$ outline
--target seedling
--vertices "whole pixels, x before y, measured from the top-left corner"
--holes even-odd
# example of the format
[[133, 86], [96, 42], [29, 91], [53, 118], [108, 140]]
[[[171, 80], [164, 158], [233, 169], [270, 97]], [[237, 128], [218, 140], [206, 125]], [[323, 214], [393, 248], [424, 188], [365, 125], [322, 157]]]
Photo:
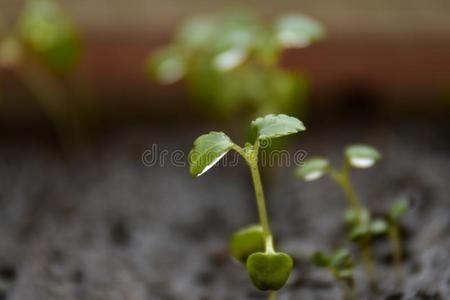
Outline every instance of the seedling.
[[60, 79], [70, 73], [78, 63], [81, 52], [81, 41], [76, 27], [56, 0], [27, 0], [13, 28], [0, 37], [0, 68], [7, 68], [13, 70], [27, 88], [33, 94], [34, 99], [49, 117], [58, 132], [60, 138], [65, 139], [64, 144], [71, 142], [65, 137], [80, 138], [79, 125], [79, 109], [74, 101], [65, 101], [68, 97], [66, 89]]
[[394, 202], [389, 209], [386, 218], [388, 225], [387, 231], [389, 238], [391, 242], [393, 253], [393, 262], [395, 270], [396, 276], [397, 285], [401, 284], [402, 278], [402, 255], [401, 236], [400, 232], [399, 223], [400, 219], [407, 211], [410, 207], [410, 202], [406, 199], [402, 198]]
[[327, 159], [319, 157], [305, 161], [303, 166], [300, 166], [296, 171], [296, 176], [306, 181], [312, 181], [318, 179], [326, 174], [330, 175], [332, 179], [338, 183], [344, 191], [346, 196], [348, 207], [345, 213], [345, 220], [349, 230], [348, 238], [358, 243], [363, 257], [366, 271], [368, 278], [372, 285], [374, 284], [375, 271], [371, 243], [372, 236], [384, 233], [388, 225], [383, 219], [372, 219], [369, 210], [365, 208], [356, 193], [350, 181], [350, 168], [368, 168], [374, 165], [381, 157], [380, 153], [375, 149], [366, 145], [351, 145], [345, 149], [344, 164], [342, 170], [337, 170], [331, 165]]
[[293, 266], [292, 258], [288, 254], [275, 251], [272, 234], [266, 209], [265, 199], [258, 164], [258, 154], [260, 143], [266, 140], [289, 135], [305, 130], [303, 123], [296, 118], [281, 114], [277, 115], [271, 114], [258, 118], [251, 123], [252, 130], [256, 133], [255, 141], [246, 143], [244, 147], [238, 146], [223, 132], [212, 132], [200, 136], [194, 141], [194, 145], [189, 155], [190, 172], [192, 176], [197, 177], [203, 174], [214, 165], [231, 150], [238, 152], [245, 160], [250, 169], [254, 187], [260, 225], [252, 225], [238, 231], [230, 238], [230, 252], [236, 260], [245, 263], [249, 277], [256, 288], [269, 291], [269, 299], [276, 299], [276, 291], [282, 288], [288, 279]]
[[313, 252], [311, 259], [314, 264], [319, 267], [328, 269], [332, 276], [342, 289], [343, 293], [343, 298], [347, 300], [357, 300], [355, 292], [353, 272], [354, 265], [354, 261], [352, 256], [350, 252], [346, 249], [340, 249], [331, 255], [327, 255], [320, 251]]
[[151, 78], [162, 84], [172, 84], [184, 78], [196, 104], [210, 116], [225, 118], [231, 117], [240, 112], [249, 112], [255, 115], [269, 113], [296, 113], [303, 104], [307, 87], [307, 80], [303, 75], [286, 70], [279, 66], [283, 50], [291, 48], [303, 48], [323, 38], [325, 34], [322, 25], [312, 18], [299, 14], [281, 15], [273, 24], [268, 26], [250, 13], [238, 12], [192, 18], [182, 25], [175, 35], [171, 43], [151, 54], [147, 64], [148, 72]]

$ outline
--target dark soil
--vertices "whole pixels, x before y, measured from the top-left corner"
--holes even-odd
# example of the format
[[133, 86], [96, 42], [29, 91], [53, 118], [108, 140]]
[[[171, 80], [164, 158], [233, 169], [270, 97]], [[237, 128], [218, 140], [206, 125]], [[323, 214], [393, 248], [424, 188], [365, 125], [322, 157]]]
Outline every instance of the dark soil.
[[[232, 232], [240, 227], [257, 221], [253, 192], [248, 171], [243, 164], [237, 168], [217, 167], [197, 180], [191, 178], [186, 168], [166, 164], [162, 167], [145, 167], [141, 161], [141, 154], [155, 142], [160, 150], [188, 150], [197, 135], [212, 128], [181, 128], [161, 130], [140, 128], [128, 130], [97, 143], [92, 153], [63, 156], [54, 148], [40, 143], [19, 141], [3, 143], [0, 149], [0, 299], [21, 300], [84, 299], [89, 300], [142, 299], [207, 300], [265, 299], [265, 294], [257, 291], [251, 286], [244, 268], [230, 260], [227, 251], [227, 239]], [[402, 288], [395, 288], [388, 242], [382, 239], [375, 241], [380, 291], [373, 294], [366, 286], [362, 267], [356, 269], [358, 299], [450, 299], [450, 144], [448, 131], [418, 123], [364, 128], [359, 126], [343, 125], [326, 129], [310, 128], [308, 133], [298, 135], [292, 141], [291, 150], [302, 149], [309, 153], [329, 156], [338, 165], [344, 145], [354, 142], [367, 142], [379, 148], [384, 155], [384, 160], [373, 169], [353, 172], [354, 183], [361, 197], [377, 213], [381, 213], [397, 196], [408, 194], [414, 198], [414, 208], [404, 217], [402, 226], [405, 249], [405, 280]], [[307, 257], [316, 249], [330, 250], [345, 244], [341, 217], [345, 204], [342, 192], [327, 178], [308, 184], [299, 182], [292, 176], [293, 166], [271, 170], [265, 174], [266, 190], [271, 221], [279, 249], [289, 253], [294, 257], [296, 267], [286, 287], [279, 295], [279, 300], [340, 299], [340, 290], [327, 273], [310, 265]]]

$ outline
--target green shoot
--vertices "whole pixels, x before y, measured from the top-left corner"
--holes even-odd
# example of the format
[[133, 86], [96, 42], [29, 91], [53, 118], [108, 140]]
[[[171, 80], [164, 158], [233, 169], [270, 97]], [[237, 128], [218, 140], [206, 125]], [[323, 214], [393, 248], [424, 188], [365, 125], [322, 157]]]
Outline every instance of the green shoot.
[[301, 14], [282, 15], [269, 26], [251, 14], [243, 12], [235, 12], [195, 17], [185, 22], [175, 34], [170, 44], [155, 51], [149, 56], [147, 67], [149, 76], [158, 83], [167, 85], [181, 80], [185, 81], [196, 105], [206, 113], [217, 118], [229, 118], [240, 112], [247, 112], [254, 116], [269, 113], [301, 113], [307, 91], [307, 79], [302, 74], [289, 71], [281, 67], [281, 55], [284, 50], [290, 48], [303, 48], [323, 38], [326, 34], [321, 24], [313, 19]]
[[197, 177], [203, 174], [221, 159], [229, 150], [236, 150], [245, 160], [250, 169], [255, 192], [260, 224], [247, 227], [236, 232], [232, 237], [230, 243], [230, 249], [234, 258], [241, 262], [245, 263], [249, 277], [256, 288], [269, 291], [269, 299], [276, 299], [275, 292], [284, 286], [289, 276], [293, 266], [292, 258], [287, 254], [275, 250], [272, 233], [269, 222], [258, 164], [258, 154], [260, 143], [266, 140], [297, 133], [306, 129], [299, 119], [285, 115], [274, 115], [270, 114], [252, 121], [252, 130], [257, 133], [254, 144], [248, 143], [243, 147], [237, 145], [225, 134], [221, 132], [211, 132], [197, 138], [194, 142], [194, 146], [189, 155], [190, 171], [192, 176]]
[[402, 273], [402, 254], [401, 237], [399, 225], [400, 218], [404, 215], [410, 207], [410, 202], [406, 199], [399, 199], [392, 204], [388, 211], [386, 218], [388, 223], [388, 227], [387, 231], [392, 246], [393, 252], [393, 261], [396, 277], [397, 286], [401, 283], [403, 277]]
[[357, 300], [355, 292], [353, 272], [354, 264], [353, 258], [350, 252], [346, 249], [340, 249], [331, 255], [327, 255], [320, 251], [313, 252], [311, 259], [314, 264], [319, 267], [328, 269], [331, 274], [335, 280], [341, 287], [343, 291], [343, 298], [347, 300]]
[[380, 219], [372, 220], [370, 213], [362, 204], [353, 187], [350, 181], [350, 170], [352, 167], [357, 168], [368, 168], [374, 165], [381, 157], [380, 153], [375, 149], [366, 145], [357, 144], [349, 146], [345, 150], [344, 165], [342, 170], [337, 170], [324, 158], [318, 157], [305, 161], [303, 166], [298, 167], [295, 172], [296, 176], [305, 181], [312, 181], [318, 179], [326, 174], [330, 175], [333, 180], [338, 183], [343, 190], [346, 196], [348, 208], [345, 214], [345, 220], [349, 230], [349, 239], [358, 243], [363, 259], [369, 282], [374, 286], [375, 280], [375, 270], [371, 244], [371, 240], [373, 235], [384, 233], [387, 227], [386, 221]]

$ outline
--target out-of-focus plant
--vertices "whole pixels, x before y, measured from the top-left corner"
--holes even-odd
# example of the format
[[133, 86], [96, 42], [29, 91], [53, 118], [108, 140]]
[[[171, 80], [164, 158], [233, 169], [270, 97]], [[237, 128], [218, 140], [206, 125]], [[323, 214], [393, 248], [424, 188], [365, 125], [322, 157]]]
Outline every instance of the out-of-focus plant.
[[324, 37], [324, 30], [321, 24], [312, 18], [299, 14], [282, 15], [271, 25], [266, 24], [251, 14], [242, 13], [227, 13], [194, 18], [184, 23], [176, 33], [171, 43], [151, 54], [147, 69], [151, 77], [162, 84], [171, 84], [184, 78], [195, 102], [209, 115], [225, 118], [233, 116], [238, 112], [247, 112], [251, 115], [259, 115], [267, 113], [287, 113], [294, 114], [302, 111], [304, 105], [307, 82], [305, 75], [285, 69], [280, 66], [280, 61], [283, 50], [290, 48], [304, 48]]
[[277, 115], [270, 114], [263, 117], [258, 118], [251, 123], [252, 130], [256, 132], [254, 143], [246, 143], [244, 147], [237, 146], [224, 132], [212, 132], [200, 136], [194, 141], [194, 145], [189, 155], [190, 172], [192, 176], [197, 177], [205, 173], [231, 150], [238, 152], [245, 160], [251, 171], [255, 192], [260, 224], [248, 226], [234, 233], [230, 240], [230, 252], [236, 260], [246, 265], [249, 277], [256, 288], [269, 291], [269, 299], [276, 299], [276, 291], [284, 286], [290, 274], [293, 264], [293, 260], [288, 254], [275, 251], [272, 232], [270, 228], [266, 207], [264, 194], [258, 166], [258, 160], [260, 144], [267, 140], [289, 135], [305, 130], [303, 123], [296, 118], [281, 114]]
[[387, 213], [385, 218], [388, 224], [388, 226], [386, 230], [392, 245], [393, 260], [396, 276], [397, 286], [401, 283], [403, 275], [402, 272], [403, 248], [402, 250], [400, 227], [399, 225], [400, 219], [408, 210], [410, 207], [410, 202], [405, 198], [401, 198], [393, 203], [390, 207]]
[[341, 286], [343, 293], [343, 298], [347, 300], [357, 300], [355, 292], [353, 271], [354, 267], [354, 261], [351, 253], [346, 249], [340, 249], [330, 255], [328, 255], [320, 251], [317, 251], [312, 254], [311, 259], [314, 264], [319, 267], [328, 269], [331, 274], [337, 283]]
[[306, 161], [296, 171], [296, 176], [305, 181], [312, 181], [318, 179], [328, 173], [334, 181], [338, 183], [344, 191], [347, 198], [348, 208], [345, 214], [345, 220], [349, 231], [348, 238], [358, 243], [364, 261], [367, 275], [370, 283], [374, 286], [375, 280], [375, 270], [371, 244], [372, 236], [384, 233], [388, 226], [386, 221], [382, 219], [373, 219], [369, 211], [362, 203], [355, 191], [350, 181], [350, 168], [368, 168], [374, 165], [376, 161], [380, 159], [381, 155], [376, 149], [366, 145], [352, 145], [347, 147], [345, 151], [344, 164], [342, 170], [337, 170], [331, 165], [327, 159], [320, 157], [313, 158]]
[[27, 0], [13, 28], [3, 33], [0, 42], [0, 68], [6, 68], [14, 71], [31, 92], [33, 97], [46, 112], [54, 123], [61, 138], [68, 138], [67, 135], [73, 135], [79, 125], [74, 124], [77, 113], [73, 101], [66, 101], [68, 96], [62, 82], [60, 82], [61, 78], [72, 72], [79, 60], [82, 48], [79, 34], [76, 27], [56, 0]]

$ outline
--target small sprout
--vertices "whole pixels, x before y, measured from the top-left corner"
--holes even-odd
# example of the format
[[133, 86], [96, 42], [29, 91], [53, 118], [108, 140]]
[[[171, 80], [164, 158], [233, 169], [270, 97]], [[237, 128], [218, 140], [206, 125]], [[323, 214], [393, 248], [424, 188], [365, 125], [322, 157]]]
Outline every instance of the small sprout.
[[150, 59], [148, 65], [148, 70], [150, 75], [156, 79], [159, 83], [164, 84], [170, 84], [174, 83], [179, 80], [184, 76], [185, 72], [185, 63], [183, 58], [180, 54], [178, 50], [173, 47], [167, 47], [160, 50], [153, 55]]
[[396, 201], [395, 201], [389, 209], [388, 214], [388, 219], [390, 223], [393, 223], [398, 222], [401, 216], [407, 212], [410, 207], [410, 202], [406, 199], [401, 199]]
[[313, 158], [306, 161], [305, 161], [303, 165], [298, 168], [297, 168], [295, 172], [296, 176], [305, 181], [312, 181], [318, 179], [324, 175], [328, 170], [329, 164], [328, 160], [318, 157], [317, 158]]
[[234, 145], [230, 138], [222, 132], [210, 132], [210, 133], [202, 135], [195, 140], [193, 149], [189, 152], [190, 172], [192, 176], [197, 177], [201, 175], [207, 171], [219, 161]]
[[283, 114], [277, 115], [270, 114], [255, 120], [251, 123], [255, 139], [253, 144], [247, 142], [244, 148], [234, 144], [228, 136], [221, 132], [211, 132], [197, 138], [189, 155], [190, 173], [196, 177], [204, 173], [223, 157], [231, 149], [236, 151], [246, 160], [251, 172], [259, 214], [260, 224], [247, 227], [235, 233], [230, 239], [230, 248], [232, 256], [238, 260], [246, 263], [247, 271], [251, 280], [255, 287], [261, 290], [269, 290], [271, 298], [275, 297], [274, 291], [281, 289], [287, 281], [293, 266], [292, 258], [287, 254], [274, 251], [273, 238], [267, 214], [264, 195], [258, 165], [258, 156], [261, 141], [288, 135], [305, 130], [303, 123], [297, 119]]
[[257, 225], [251, 225], [241, 229], [237, 231], [231, 236], [229, 246], [231, 255], [238, 261], [245, 264], [249, 255], [257, 252], [261, 252], [265, 251], [265, 242], [262, 225]]
[[46, 62], [48, 66], [57, 71], [70, 71], [78, 61], [81, 51], [81, 41], [77, 30], [75, 26], [68, 18], [56, 1], [52, 0], [29, 0], [26, 5], [19, 20], [18, 28], [21, 39], [31, 50], [42, 58]]
[[258, 252], [249, 256], [247, 260], [247, 269], [250, 278], [255, 287], [261, 290], [267, 290], [276, 291], [282, 288], [287, 281], [293, 267], [293, 260], [288, 254], [280, 252], [276, 253], [264, 253]]
[[340, 249], [331, 255], [327, 255], [320, 251], [317, 251], [312, 254], [311, 259], [314, 264], [319, 267], [328, 269], [336, 281], [343, 288], [344, 299], [356, 299], [355, 294], [354, 288], [353, 273], [354, 263], [352, 255], [347, 249]]
[[353, 145], [346, 148], [345, 153], [347, 160], [352, 167], [359, 168], [368, 168], [374, 165], [376, 161], [380, 159], [381, 157], [380, 153], [375, 148], [365, 145], [360, 144], [358, 145]]

